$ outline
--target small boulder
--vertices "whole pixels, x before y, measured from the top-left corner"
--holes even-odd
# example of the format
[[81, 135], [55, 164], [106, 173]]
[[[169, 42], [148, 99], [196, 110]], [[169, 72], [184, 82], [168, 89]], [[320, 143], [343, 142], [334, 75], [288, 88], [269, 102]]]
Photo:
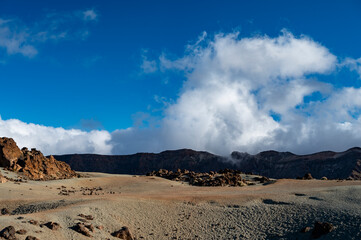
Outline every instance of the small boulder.
[[39, 238], [32, 236], [27, 236], [25, 240], [41, 240]]
[[300, 232], [303, 233], [305, 233], [311, 231], [311, 227], [307, 226], [303, 228], [302, 228]]
[[306, 173], [303, 177], [302, 179], [305, 180], [312, 180], [313, 178], [311, 174], [312, 173]]
[[328, 178], [324, 176], [320, 179], [323, 180], [328, 180]]
[[2, 208], [1, 211], [1, 215], [9, 215], [10, 213], [10, 211], [6, 208]]
[[29, 220], [28, 222], [33, 225], [38, 225], [39, 224], [37, 220]]
[[330, 223], [326, 222], [317, 222], [319, 221], [315, 222], [313, 231], [312, 232], [312, 237], [315, 239], [319, 238], [323, 235], [327, 234], [334, 230], [335, 227]]
[[19, 229], [21, 230], [17, 230], [16, 232], [17, 233], [15, 234], [24, 235], [28, 232], [24, 229]]
[[45, 225], [45, 226], [52, 230], [58, 230], [60, 228], [60, 224], [55, 222], [49, 222], [43, 225]]
[[7, 240], [16, 240], [17, 238], [15, 236], [15, 232], [16, 234], [15, 228], [13, 226], [9, 226], [5, 228], [0, 232], [0, 237], [1, 237]]
[[123, 227], [119, 230], [112, 233], [112, 236], [125, 240], [134, 240], [134, 238], [130, 231], [128, 227], [125, 226]]
[[0, 183], [6, 183], [8, 180], [4, 177], [1, 175], [0, 176]]
[[79, 216], [86, 219], [87, 220], [92, 220], [95, 218], [91, 215], [78, 214], [80, 215], [77, 216]]
[[90, 231], [94, 232], [94, 226], [93, 228], [92, 224], [86, 224], [79, 222], [72, 228], [79, 233], [80, 233], [88, 237], [92, 237], [90, 233]]

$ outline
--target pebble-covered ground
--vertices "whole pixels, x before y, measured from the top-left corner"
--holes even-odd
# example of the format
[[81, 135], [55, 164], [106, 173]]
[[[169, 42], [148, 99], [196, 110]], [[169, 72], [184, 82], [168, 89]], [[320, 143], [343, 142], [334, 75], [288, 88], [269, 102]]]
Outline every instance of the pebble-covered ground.
[[[136, 176], [90, 173], [87, 178], [36, 182], [32, 181], [16, 183], [10, 182], [0, 184], [0, 209], [7, 208], [10, 214], [0, 215], [0, 230], [10, 225], [17, 230], [24, 229], [26, 234], [15, 234], [18, 239], [23, 240], [30, 235], [42, 240], [65, 239], [81, 240], [90, 238], [78, 232], [76, 226], [79, 222], [93, 226], [93, 231], [88, 230], [93, 239], [120, 239], [110, 235], [126, 225], [136, 239], [280, 239], [310, 239], [311, 231], [307, 233], [300, 233], [301, 229], [308, 226], [312, 229], [315, 221], [328, 222], [333, 224], [336, 229], [319, 239], [361, 239], [361, 181], [287, 180], [283, 179], [271, 184], [262, 184], [240, 187], [199, 187], [151, 176]], [[52, 230], [44, 224], [50, 222], [58, 223], [61, 228]], [[83, 217], [90, 215], [89, 220]]]

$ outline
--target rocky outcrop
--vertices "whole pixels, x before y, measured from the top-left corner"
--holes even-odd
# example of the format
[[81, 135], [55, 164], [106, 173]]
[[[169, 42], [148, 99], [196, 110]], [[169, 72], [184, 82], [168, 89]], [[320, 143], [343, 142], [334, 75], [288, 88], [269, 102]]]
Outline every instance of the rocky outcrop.
[[20, 150], [13, 139], [4, 137], [0, 139], [0, 167], [5, 167], [9, 170], [16, 172], [20, 172], [30, 179], [35, 180], [50, 180], [72, 178], [78, 175], [71, 169], [69, 165], [63, 162], [57, 160], [52, 156], [47, 158], [39, 151], [35, 149], [31, 149], [30, 152], [26, 147]]
[[190, 185], [199, 186], [241, 186], [252, 185], [257, 182], [264, 183], [271, 181], [265, 177], [256, 177], [252, 178], [252, 181], [248, 179], [249, 180], [242, 179], [242, 172], [238, 170], [227, 169], [221, 170], [218, 172], [211, 171], [207, 173], [200, 173], [192, 171], [186, 170], [182, 170], [178, 169], [178, 170], [174, 172], [163, 169], [159, 169], [161, 170], [149, 172], [146, 176], [156, 176], [164, 178], [175, 181], [189, 182]]
[[15, 142], [12, 138], [7, 138], [3, 137], [1, 138], [0, 139], [0, 166], [5, 167], [9, 167], [13, 166], [16, 161], [22, 156], [22, 153], [18, 147]]

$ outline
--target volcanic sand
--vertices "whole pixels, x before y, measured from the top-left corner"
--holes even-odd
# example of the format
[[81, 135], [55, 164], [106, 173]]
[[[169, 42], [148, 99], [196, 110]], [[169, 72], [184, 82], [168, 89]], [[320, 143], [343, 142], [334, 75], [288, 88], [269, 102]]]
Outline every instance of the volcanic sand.
[[[35, 236], [42, 240], [65, 239], [81, 240], [90, 238], [80, 234], [71, 228], [82, 219], [79, 214], [92, 215], [95, 219], [87, 221], [95, 227], [100, 226], [101, 230], [96, 228], [91, 239], [117, 239], [110, 234], [126, 225], [137, 239], [309, 239], [311, 233], [299, 233], [304, 226], [313, 226], [314, 221], [326, 221], [336, 226], [335, 230], [319, 239], [361, 239], [361, 181], [313, 180], [298, 180], [282, 179], [270, 184], [239, 187], [199, 187], [191, 186], [186, 183], [172, 181], [156, 177], [105, 174], [101, 173], [81, 173], [87, 177], [64, 180], [46, 181], [30, 181], [18, 184], [13, 182], [0, 184], [0, 208], [8, 208], [13, 214], [0, 216], [0, 230], [10, 225], [14, 226], [16, 230], [23, 229], [28, 230], [26, 235], [17, 235], [18, 239], [23, 240], [29, 235]], [[51, 221], [61, 224], [58, 231], [30, 224], [28, 220], [35, 220], [42, 224]], [[69, 195], [59, 195], [62, 189], [76, 192]], [[83, 195], [92, 192], [86, 188], [93, 189], [92, 195]]]

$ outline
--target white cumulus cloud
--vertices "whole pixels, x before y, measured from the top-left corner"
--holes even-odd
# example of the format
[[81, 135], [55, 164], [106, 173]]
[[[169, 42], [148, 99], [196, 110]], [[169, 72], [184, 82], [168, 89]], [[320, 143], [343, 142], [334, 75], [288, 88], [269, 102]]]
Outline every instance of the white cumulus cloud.
[[[176, 100], [165, 103], [162, 118], [153, 120], [150, 124], [138, 124], [152, 118], [145, 114], [137, 114], [142, 117], [133, 127], [117, 130], [111, 133], [104, 131], [84, 131], [72, 129], [55, 128], [25, 123], [18, 120], [0, 120], [0, 135], [14, 137], [21, 146], [37, 147], [48, 153], [94, 152], [99, 153], [128, 154], [138, 152], [156, 152], [168, 149], [191, 148], [226, 155], [235, 150], [253, 153], [270, 149], [282, 151], [291, 151], [299, 154], [327, 150], [342, 151], [353, 146], [360, 146], [361, 138], [361, 89], [354, 87], [336, 87], [329, 83], [318, 80], [318, 76], [336, 72], [337, 67], [341, 65], [337, 57], [321, 44], [306, 36], [295, 36], [285, 30], [277, 37], [260, 36], [241, 38], [238, 33], [220, 34], [210, 38], [204, 32], [195, 43], [187, 45], [184, 55], [173, 60], [163, 54], [156, 60], [144, 59], [150, 63], [142, 68], [149, 72], [157, 71], [165, 75], [170, 71], [183, 72], [186, 79]], [[358, 60], [350, 60], [346, 67], [354, 66], [356, 71], [359, 64]], [[156, 101], [167, 99], [157, 95]]]
[[87, 132], [76, 129], [72, 129], [68, 130], [63, 128], [56, 128], [30, 123], [25, 123], [19, 120], [15, 119], [4, 120], [0, 118], [0, 136], [2, 136], [14, 138], [20, 148], [25, 147], [32, 148], [34, 147], [40, 150], [45, 154], [55, 154], [78, 153], [94, 153], [111, 154], [112, 146], [108, 142], [111, 138], [110, 132], [94, 130]]

